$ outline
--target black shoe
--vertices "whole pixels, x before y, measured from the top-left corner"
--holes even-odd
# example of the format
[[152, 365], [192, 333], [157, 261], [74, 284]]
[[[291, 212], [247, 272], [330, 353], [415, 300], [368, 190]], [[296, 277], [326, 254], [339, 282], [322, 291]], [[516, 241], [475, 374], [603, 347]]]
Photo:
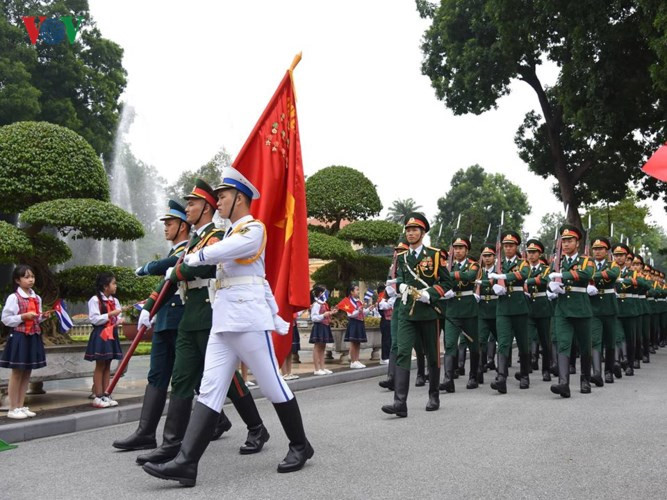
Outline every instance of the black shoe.
[[520, 389], [528, 389], [530, 385], [529, 375], [530, 367], [530, 353], [520, 354], [519, 359], [520, 357]]
[[379, 380], [378, 385], [382, 388], [387, 389], [393, 391], [394, 389], [393, 378], [392, 380], [388, 379], [380, 381]]
[[[591, 354], [591, 358], [592, 370], [593, 374], [590, 378], [589, 382], [593, 382], [598, 388], [604, 386], [604, 381], [602, 375], [602, 366], [601, 351], [593, 350]], [[582, 367], [582, 376], [584, 371]], [[582, 363], [583, 361], [583, 353], [582, 355]]]
[[378, 385], [383, 388], [393, 391], [394, 389], [394, 377], [396, 362], [396, 354], [390, 354], [387, 372], [387, 379], [379, 382]]
[[382, 406], [381, 410], [385, 413], [395, 415], [399, 417], [407, 417], [407, 398], [409, 387], [409, 381], [410, 371], [396, 365], [394, 384], [395, 385], [394, 396], [394, 402], [391, 404]]
[[444, 376], [443, 383], [439, 385], [439, 390], [444, 391], [448, 393], [455, 393], [455, 385], [454, 380], [455, 376], [454, 365], [454, 357], [449, 355], [445, 355], [444, 364]]
[[551, 375], [550, 371], [547, 370], [542, 372], [543, 381], [547, 382], [550, 381], [551, 381]]
[[650, 357], [648, 356], [643, 356], [642, 361], [642, 362], [646, 364], [650, 363]]
[[[177, 456], [181, 446], [181, 442], [188, 426], [192, 407], [192, 398], [179, 398], [171, 395], [163, 432], [163, 441], [161, 445], [151, 453], [140, 455], [136, 457], [136, 462], [140, 465], [150, 462], [156, 464], [169, 462]], [[210, 439], [211, 436], [210, 431], [206, 438]]]
[[113, 441], [112, 447], [123, 450], [138, 450], [153, 449], [157, 447], [155, 432], [164, 409], [167, 394], [166, 390], [156, 388], [149, 384], [146, 387], [138, 426], [134, 433], [125, 439]]
[[239, 449], [240, 454], [244, 455], [257, 453], [261, 451], [265, 443], [269, 440], [270, 436], [267, 429], [263, 424], [259, 424], [258, 426], [248, 429], [248, 434], [245, 443]]
[[633, 367], [628, 365], [628, 366], [625, 370], [625, 375], [628, 376], [634, 376], [634, 371]]
[[614, 374], [611, 372], [605, 372], [605, 378], [604, 380], [606, 384], [610, 384], [614, 383]]
[[466, 372], [465, 371], [465, 363], [467, 351], [467, 347], [464, 345], [459, 345], [458, 352], [458, 367], [456, 371], [457, 375], [464, 376]]
[[479, 387], [479, 384], [476, 377], [470, 377], [467, 383], [466, 388], [469, 389], [475, 389]]
[[633, 366], [634, 369], [641, 369], [641, 365], [639, 360], [638, 359], [634, 361]]
[[425, 379], [424, 375], [419, 374], [416, 376], [415, 387], [421, 387], [425, 386]]
[[219, 419], [219, 414], [202, 403], [197, 402], [193, 411], [192, 416], [178, 453], [174, 460], [164, 463], [145, 463], [143, 467], [144, 471], [153, 476], [161, 479], [178, 481], [181, 485], [193, 487], [196, 483], [198, 463], [210, 442], [211, 434], [211, 429]]
[[576, 374], [576, 365], [569, 365], [569, 375]]
[[569, 362], [569, 356], [559, 352], [558, 357], [559, 377], [558, 384], [552, 384], [550, 388], [551, 392], [559, 395], [564, 398], [568, 398], [571, 396], [569, 384], [570, 373], [569, 372], [570, 367]]
[[429, 400], [426, 406], [426, 411], [434, 411], [438, 410], [440, 406], [439, 393], [439, 388], [438, 384], [439, 380], [439, 368], [431, 366], [429, 370]]
[[474, 389], [479, 387], [478, 375], [481, 375], [481, 371], [479, 370], [480, 358], [479, 352], [474, 354], [471, 350], [470, 357], [470, 364], [469, 379], [467, 385], [467, 389]]
[[480, 369], [477, 373], [477, 381], [480, 385], [485, 383], [484, 378], [484, 372], [481, 370]]
[[300, 470], [308, 459], [312, 458], [314, 451], [306, 437], [298, 404], [294, 397], [290, 401], [283, 403], [273, 403], [289, 442], [289, 449], [287, 454], [277, 467], [278, 473], [286, 473]]
[[613, 366], [612, 371], [614, 375], [614, 377], [619, 379], [622, 378], [623, 374], [623, 370], [620, 364], [619, 363], [615, 363]]
[[215, 441], [219, 439], [223, 434], [231, 429], [232, 425], [228, 418], [226, 416], [223, 410], [221, 410], [219, 417], [212, 434], [211, 441]]
[[507, 364], [508, 360], [506, 355], [500, 354], [498, 356], [498, 375], [495, 381], [490, 384], [491, 388], [497, 391], [501, 394], [507, 394], [507, 386], [506, 382], [507, 372]]

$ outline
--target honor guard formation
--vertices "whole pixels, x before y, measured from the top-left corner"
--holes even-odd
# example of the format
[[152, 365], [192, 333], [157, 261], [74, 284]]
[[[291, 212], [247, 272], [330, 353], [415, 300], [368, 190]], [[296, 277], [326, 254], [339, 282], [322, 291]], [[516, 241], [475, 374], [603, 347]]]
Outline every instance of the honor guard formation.
[[[601, 387], [625, 376], [633, 376], [657, 349], [667, 345], [667, 290], [664, 273], [647, 264], [624, 243], [615, 243], [603, 236], [590, 239], [575, 226], [567, 224], [560, 228], [551, 254], [547, 256], [545, 244], [536, 238], [523, 242], [520, 233], [499, 227], [497, 241], [481, 245], [479, 262], [470, 258], [471, 240], [463, 236], [454, 236], [449, 251], [423, 245], [423, 240], [430, 227], [423, 213], [412, 213], [406, 217], [404, 238], [397, 245], [384, 292], [393, 307], [391, 322], [391, 346], [387, 378], [379, 382], [380, 387], [394, 391], [393, 403], [381, 407], [384, 413], [407, 418], [412, 350], [416, 350], [418, 362], [417, 387], [428, 381], [428, 400], [424, 410], [434, 411], [440, 408], [440, 392], [456, 393], [456, 379], [465, 375], [465, 358], [469, 351], [470, 365], [466, 389], [478, 389], [484, 382], [484, 374], [495, 370], [495, 376], [489, 385], [493, 392], [506, 395], [514, 341], [518, 351], [518, 370], [513, 374], [521, 389], [531, 388], [530, 374], [541, 371], [542, 381], [549, 382], [556, 377], [549, 391], [563, 398], [571, 398], [570, 374], [576, 374], [576, 357], [580, 359], [580, 394], [591, 394], [592, 386]], [[443, 332], [444, 358], [443, 378], [440, 383], [440, 338]], [[423, 373], [419, 361], [424, 352], [428, 363], [428, 376]]]

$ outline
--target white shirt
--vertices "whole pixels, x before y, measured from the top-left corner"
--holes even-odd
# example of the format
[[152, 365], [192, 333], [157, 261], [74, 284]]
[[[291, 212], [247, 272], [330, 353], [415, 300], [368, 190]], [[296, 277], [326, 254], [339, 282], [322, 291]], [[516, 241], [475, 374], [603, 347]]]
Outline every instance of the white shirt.
[[[90, 322], [95, 326], [104, 325], [109, 321], [109, 317], [108, 313], [101, 314], [99, 301], [97, 295], [94, 295], [88, 302], [88, 313]], [[121, 308], [119, 301], [114, 296], [113, 300], [115, 305], [114, 310]], [[107, 301], [112, 299], [109, 297], [107, 297], [102, 294], [103, 300]], [[120, 323], [120, 315], [117, 318]]]
[[420, 243], [419, 247], [413, 249], [411, 246], [409, 249], [409, 253], [412, 255], [414, 251], [415, 252], [417, 257], [420, 255], [423, 249], [424, 245]]
[[181, 241], [176, 243], [171, 246], [171, 250], [175, 249], [175, 248], [184, 243], [186, 243], [189, 241], [187, 240], [183, 240]]
[[[17, 327], [24, 322], [19, 313], [19, 309], [18, 300], [15, 293], [12, 293], [7, 299], [4, 307], [2, 311], [2, 323], [11, 328]], [[38, 302], [38, 308], [40, 315], [37, 321], [41, 322], [47, 319], [41, 316], [42, 306], [41, 298], [31, 289], [29, 294], [25, 293], [22, 288], [18, 287], [17, 291], [22, 298], [37, 298]]]
[[195, 230], [195, 233], [199, 236], [201, 236], [204, 231], [211, 225], [213, 225], [213, 221], [209, 223], [205, 224], [199, 228]]
[[324, 314], [319, 314], [320, 308], [323, 303], [318, 300], [316, 300], [311, 307], [310, 314], [311, 320], [312, 322], [317, 323], [322, 322], [325, 318]]

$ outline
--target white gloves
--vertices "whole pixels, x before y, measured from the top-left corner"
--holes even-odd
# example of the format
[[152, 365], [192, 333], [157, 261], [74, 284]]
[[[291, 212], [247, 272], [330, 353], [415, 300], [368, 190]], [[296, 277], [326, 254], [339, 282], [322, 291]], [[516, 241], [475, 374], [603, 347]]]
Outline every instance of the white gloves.
[[552, 282], [554, 281], [548, 283], [548, 289], [552, 292], [556, 294], [564, 294], [565, 292], [564, 287], [563, 289], [563, 284], [559, 282]]
[[475, 282], [473, 282], [477, 285], [481, 285], [482, 284], [482, 280], [475, 280]]
[[494, 272], [493, 273], [489, 273], [488, 276], [491, 279], [500, 280], [504, 280], [507, 278], [506, 274], [498, 274]]
[[391, 285], [393, 285], [397, 283], [397, 279], [388, 279], [390, 280], [386, 280], [385, 284], [387, 287]]
[[135, 273], [136, 276], [142, 276], [143, 274], [143, 266], [139, 266], [141, 267], [136, 268]]
[[165, 279], [167, 279], [167, 281], [170, 277], [174, 268], [172, 267], [171, 267], [167, 269], [165, 273]]
[[391, 298], [397, 295], [396, 291], [393, 285], [388, 285], [387, 287], [386, 285], [385, 291], [388, 297]]
[[598, 290], [594, 285], [590, 285], [590, 283], [587, 287], [587, 292], [589, 296], [594, 296], [598, 295]]
[[473, 294], [473, 296], [474, 296], [477, 303], [479, 303], [481, 299], [482, 298], [478, 295], [477, 294]]
[[422, 290], [420, 296], [418, 300], [421, 302], [426, 303], [430, 303], [430, 296], [426, 290]]
[[277, 314], [273, 316], [274, 328], [276, 332], [281, 335], [285, 335], [289, 333], [291, 324], [285, 321]]
[[553, 272], [549, 274], [549, 279], [552, 280], [556, 279], [557, 278], [561, 278], [562, 280], [563, 274], [559, 272]]
[[189, 254], [184, 257], [183, 262], [190, 267], [194, 267], [200, 265], [204, 265], [201, 261], [199, 256], [199, 252]]
[[555, 300], [558, 296], [558, 294], [550, 292], [548, 289], [546, 293], [549, 300]]
[[448, 290], [444, 295], [444, 299], [447, 300], [451, 299], [451, 298], [455, 297], [456, 294], [455, 293], [453, 290]]
[[[153, 325], [150, 319], [150, 313], [147, 309], [143, 309], [140, 314], [139, 318], [138, 319], [138, 323], [139, 327], [144, 326], [145, 326], [146, 330], [150, 329]], [[152, 320], [155, 321], [155, 319]]]
[[499, 296], [506, 295], [507, 291], [506, 287], [496, 284], [494, 284], [492, 288], [493, 288], [494, 293]]
[[399, 286], [399, 291], [401, 294], [405, 292], [406, 291], [408, 287], [405, 283], [401, 283]]

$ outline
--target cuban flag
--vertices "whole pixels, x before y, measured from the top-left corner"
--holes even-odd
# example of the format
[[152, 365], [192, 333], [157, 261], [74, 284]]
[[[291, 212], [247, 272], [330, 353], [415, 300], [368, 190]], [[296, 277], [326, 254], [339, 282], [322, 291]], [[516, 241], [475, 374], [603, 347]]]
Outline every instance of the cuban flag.
[[374, 295], [373, 291], [371, 290], [367, 290], [364, 296], [364, 301], [366, 302], [370, 302], [372, 299]]
[[73, 326], [73, 322], [67, 311], [66, 304], [62, 299], [58, 299], [53, 305], [53, 309], [59, 320], [60, 330], [64, 333], [70, 330]]

